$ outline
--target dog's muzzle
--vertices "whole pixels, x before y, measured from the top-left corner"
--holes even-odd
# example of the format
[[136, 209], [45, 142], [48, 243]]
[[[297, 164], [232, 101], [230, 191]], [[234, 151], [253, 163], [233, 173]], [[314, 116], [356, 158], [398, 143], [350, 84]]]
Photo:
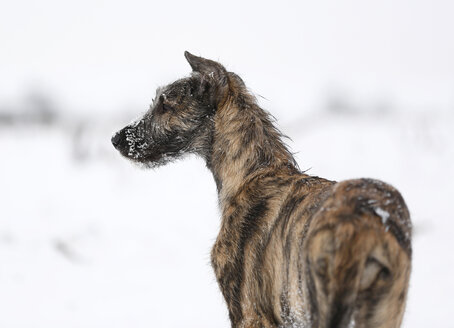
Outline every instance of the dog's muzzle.
[[111, 141], [114, 147], [116, 148], [120, 145], [121, 139], [121, 134], [118, 132], [116, 133], [112, 136]]

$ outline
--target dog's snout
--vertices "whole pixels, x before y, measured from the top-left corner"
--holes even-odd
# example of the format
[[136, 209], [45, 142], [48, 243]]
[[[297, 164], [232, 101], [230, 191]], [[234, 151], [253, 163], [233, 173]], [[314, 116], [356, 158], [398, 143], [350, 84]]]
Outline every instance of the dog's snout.
[[119, 132], [116, 133], [112, 136], [111, 141], [114, 147], [117, 148], [117, 147], [120, 143], [121, 139], [121, 136]]

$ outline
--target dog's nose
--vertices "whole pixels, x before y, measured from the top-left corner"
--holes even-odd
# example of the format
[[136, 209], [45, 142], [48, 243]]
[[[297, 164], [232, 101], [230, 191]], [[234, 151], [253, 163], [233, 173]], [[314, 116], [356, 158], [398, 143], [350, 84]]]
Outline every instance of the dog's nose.
[[117, 147], [120, 143], [121, 139], [120, 133], [116, 132], [118, 133], [116, 133], [112, 136], [111, 141], [114, 147], [117, 148]]

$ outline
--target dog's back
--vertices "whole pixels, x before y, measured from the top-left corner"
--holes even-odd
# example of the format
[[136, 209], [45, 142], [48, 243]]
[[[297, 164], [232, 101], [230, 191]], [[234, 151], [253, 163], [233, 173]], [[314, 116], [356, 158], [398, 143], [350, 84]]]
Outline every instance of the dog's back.
[[316, 177], [299, 174], [284, 173], [270, 177], [257, 177], [251, 180], [244, 189], [245, 194], [256, 196], [242, 203], [241, 195], [231, 200], [236, 206], [233, 212], [240, 206], [242, 211], [237, 213], [233, 226], [224, 225], [212, 252], [212, 260], [219, 283], [229, 306], [233, 327], [354, 327], [383, 328], [400, 326], [405, 306], [410, 270], [411, 248], [410, 244], [411, 228], [407, 209], [400, 195], [394, 188], [379, 181], [367, 179], [350, 180], [337, 183]]

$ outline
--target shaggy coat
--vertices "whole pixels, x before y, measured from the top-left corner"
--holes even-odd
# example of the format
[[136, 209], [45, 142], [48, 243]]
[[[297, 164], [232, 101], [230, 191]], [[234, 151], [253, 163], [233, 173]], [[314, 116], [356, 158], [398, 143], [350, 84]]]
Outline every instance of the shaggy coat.
[[323, 328], [334, 327], [389, 328], [400, 327], [405, 307], [411, 263], [411, 224], [408, 210], [399, 192], [388, 184], [373, 179], [361, 179], [336, 182], [302, 173], [267, 112], [260, 108], [239, 77], [216, 62], [186, 53], [186, 57], [193, 70], [192, 75], [159, 89], [150, 109], [143, 117], [116, 133], [112, 139], [113, 144], [125, 157], [149, 167], [157, 167], [188, 153], [198, 154], [204, 159], [216, 182], [222, 214], [220, 231], [211, 253], [212, 266], [228, 307], [232, 327], [306, 327]]

